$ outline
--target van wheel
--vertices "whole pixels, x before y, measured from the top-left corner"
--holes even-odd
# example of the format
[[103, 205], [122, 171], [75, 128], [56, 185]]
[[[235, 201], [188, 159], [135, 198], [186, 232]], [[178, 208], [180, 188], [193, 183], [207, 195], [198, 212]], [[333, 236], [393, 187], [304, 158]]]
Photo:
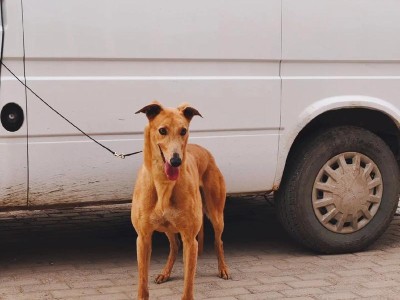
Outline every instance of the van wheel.
[[391, 150], [380, 137], [369, 131], [361, 128], [350, 126], [341, 126], [328, 129], [301, 142], [289, 159], [280, 188], [276, 194], [276, 206], [279, 218], [285, 228], [297, 241], [314, 250], [326, 253], [339, 253], [359, 251], [373, 243], [385, 230], [389, 225], [395, 213], [399, 200], [399, 170], [397, 162]]

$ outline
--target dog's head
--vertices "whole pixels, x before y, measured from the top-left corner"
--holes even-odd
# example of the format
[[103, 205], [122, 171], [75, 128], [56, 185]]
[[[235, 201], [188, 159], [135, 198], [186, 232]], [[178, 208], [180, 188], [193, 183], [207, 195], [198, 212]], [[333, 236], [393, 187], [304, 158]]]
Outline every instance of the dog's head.
[[[178, 108], [164, 108], [159, 102], [152, 102], [135, 113], [145, 113], [149, 121], [149, 125], [145, 129], [149, 131], [147, 137], [149, 141], [148, 147], [151, 147], [152, 156], [152, 160], [163, 164], [165, 175], [170, 180], [177, 180], [179, 176], [179, 169], [182, 163], [185, 161], [186, 147], [188, 139], [189, 125], [194, 115], [202, 116], [197, 110], [186, 103], [181, 104]], [[153, 159], [155, 155], [157, 159]]]

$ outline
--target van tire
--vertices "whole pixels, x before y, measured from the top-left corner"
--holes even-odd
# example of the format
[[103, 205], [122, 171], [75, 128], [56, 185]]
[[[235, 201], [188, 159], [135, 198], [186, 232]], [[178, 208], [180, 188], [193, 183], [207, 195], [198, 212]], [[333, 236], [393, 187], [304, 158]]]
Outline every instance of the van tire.
[[[318, 133], [306, 138], [297, 145], [288, 159], [280, 187], [276, 194], [276, 207], [279, 219], [287, 232], [299, 242], [310, 249], [324, 253], [342, 253], [359, 251], [370, 245], [383, 234], [389, 225], [393, 217], [399, 202], [399, 167], [394, 155], [388, 146], [379, 136], [365, 129], [352, 126], [339, 126], [322, 130]], [[344, 192], [343, 197], [337, 197], [338, 194], [316, 190], [318, 179], [325, 166], [332, 158], [353, 154], [371, 159], [371, 164], [360, 163], [365, 169], [358, 169], [363, 172], [366, 183], [374, 179], [375, 173], [371, 173], [371, 179], [367, 176], [365, 170], [369, 165], [377, 167], [377, 173], [381, 175], [381, 185], [376, 188], [371, 189], [368, 183], [366, 189], [367, 196], [355, 196], [357, 185], [356, 181]], [[339, 229], [340, 217], [347, 220], [353, 215], [337, 213], [336, 205], [343, 208], [349, 195], [353, 195], [352, 201], [361, 207], [374, 205], [369, 202], [365, 203], [358, 200], [373, 197], [369, 193], [375, 193], [380, 190], [381, 199], [373, 217], [366, 218], [362, 214], [360, 223], [367, 224], [358, 228], [358, 218], [354, 217], [353, 222], [346, 222], [346, 229], [355, 231], [345, 233], [332, 231], [326, 226]], [[331, 219], [332, 224], [320, 218], [318, 209], [315, 205], [317, 195], [321, 194], [333, 196], [328, 198], [340, 199], [327, 208], [336, 211], [339, 221]], [[355, 158], [349, 158], [349, 165], [345, 164], [343, 169], [336, 169], [334, 174], [344, 174], [347, 166], [356, 166]], [[337, 185], [342, 181], [328, 181], [332, 183], [330, 187]], [[330, 212], [324, 208], [323, 214]], [[357, 216], [357, 212], [352, 214]]]

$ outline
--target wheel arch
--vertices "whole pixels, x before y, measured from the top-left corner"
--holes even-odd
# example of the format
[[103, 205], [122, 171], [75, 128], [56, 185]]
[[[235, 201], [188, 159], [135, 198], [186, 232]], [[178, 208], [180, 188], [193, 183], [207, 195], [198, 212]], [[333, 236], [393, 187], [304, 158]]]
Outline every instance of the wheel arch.
[[285, 130], [281, 136], [280, 140], [277, 169], [274, 185], [274, 190], [278, 189], [283, 176], [287, 167], [287, 162], [302, 140], [312, 134], [324, 127], [328, 127], [344, 125], [351, 125], [361, 127], [371, 131], [381, 137], [390, 148], [394, 154], [399, 164], [400, 162], [400, 110], [388, 101], [377, 98], [355, 95], [351, 96], [332, 97], [320, 100], [313, 103], [303, 110], [299, 115], [293, 126]]

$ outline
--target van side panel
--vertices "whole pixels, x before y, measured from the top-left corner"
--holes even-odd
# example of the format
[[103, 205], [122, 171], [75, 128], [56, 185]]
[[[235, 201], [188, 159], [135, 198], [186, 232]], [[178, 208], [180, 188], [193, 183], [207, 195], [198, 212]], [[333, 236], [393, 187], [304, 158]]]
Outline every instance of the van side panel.
[[355, 0], [349, 1], [283, 0], [282, 16], [283, 39], [282, 84], [282, 133], [276, 178], [275, 183], [279, 185], [288, 153], [296, 136], [312, 118], [328, 110], [352, 107], [363, 107], [381, 111], [389, 115], [399, 125], [400, 89], [400, 24], [399, 20], [400, 2], [387, 0], [379, 1], [368, 0], [362, 1]]
[[[5, 207], [16, 206], [21, 207], [27, 205], [28, 172], [27, 169], [27, 130], [26, 113], [25, 116], [25, 121], [22, 127], [16, 132], [8, 132], [0, 124], [0, 209]], [[22, 13], [20, 1], [4, 1], [3, 6], [4, 23], [5, 31], [4, 60], [5, 65], [10, 68], [23, 80], [23, 64], [22, 59], [23, 55], [22, 22]], [[15, 79], [11, 75], [4, 67], [2, 67], [1, 78], [0, 101], [0, 110], [8, 103], [12, 102], [17, 104], [26, 112], [26, 107], [25, 88]]]
[[[28, 83], [42, 96], [80, 127], [116, 151], [127, 153], [143, 148], [142, 132], [147, 120], [144, 115], [133, 114], [155, 98], [167, 106], [175, 107], [183, 102], [189, 102], [200, 111], [204, 118], [193, 118], [191, 128], [191, 141], [205, 146], [213, 153], [226, 178], [229, 192], [248, 192], [272, 189], [275, 170], [277, 158], [280, 100], [280, 80], [279, 76], [281, 9], [280, 0], [227, 2], [210, 0], [198, 2], [177, 0], [167, 1], [113, 1], [97, 0], [60, 2], [49, 0], [23, 0], [24, 5]], [[30, 124], [29, 131], [30, 179], [30, 205], [36, 205], [91, 201], [125, 200], [130, 198], [135, 175], [142, 161], [142, 155], [119, 160], [83, 137], [30, 95], [29, 100]]]
[[283, 0], [283, 13], [282, 60], [306, 60], [367, 61], [400, 60], [400, 47], [399, 42], [400, 24], [399, 20], [400, 6], [399, 1], [391, 0], [344, 0], [330, 1], [308, 0]]
[[117, 59], [131, 58], [140, 59], [258, 59], [280, 59], [280, 0], [238, 0], [228, 3], [222, 0], [189, 1], [181, 0], [171, 0], [166, 3], [154, 0], [143, 1], [133, 0], [118, 0], [114, 1], [96, 0], [72, 0], [62, 3], [50, 0], [22, 0], [27, 17], [25, 24], [28, 31], [27, 47], [31, 58], [79, 58], [102, 59], [106, 58]]

